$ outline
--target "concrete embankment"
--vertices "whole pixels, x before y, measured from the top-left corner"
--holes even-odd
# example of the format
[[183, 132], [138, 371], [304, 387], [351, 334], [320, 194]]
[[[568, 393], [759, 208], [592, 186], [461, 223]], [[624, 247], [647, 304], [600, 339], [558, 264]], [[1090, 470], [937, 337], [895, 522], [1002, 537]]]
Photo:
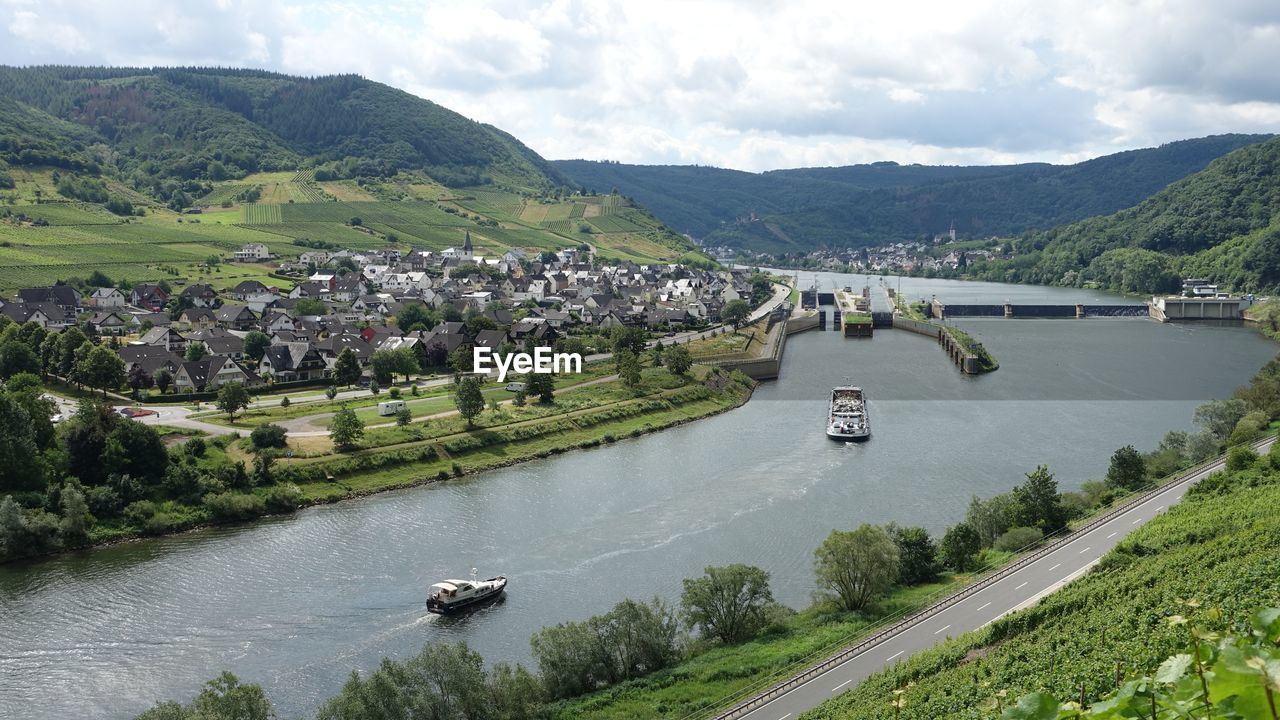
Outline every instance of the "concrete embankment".
[[965, 349], [947, 330], [944, 326], [912, 319], [897, 314], [893, 319], [893, 327], [933, 338], [939, 343], [952, 361], [966, 374], [979, 374], [981, 370], [981, 363], [977, 355]]

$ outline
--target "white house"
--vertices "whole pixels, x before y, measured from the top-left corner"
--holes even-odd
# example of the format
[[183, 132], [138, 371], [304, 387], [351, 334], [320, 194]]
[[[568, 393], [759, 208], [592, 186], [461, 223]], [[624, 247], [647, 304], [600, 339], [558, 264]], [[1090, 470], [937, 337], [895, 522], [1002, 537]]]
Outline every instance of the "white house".
[[266, 245], [261, 243], [251, 243], [245, 245], [234, 253], [234, 260], [241, 262], [259, 262], [271, 259], [273, 256]]

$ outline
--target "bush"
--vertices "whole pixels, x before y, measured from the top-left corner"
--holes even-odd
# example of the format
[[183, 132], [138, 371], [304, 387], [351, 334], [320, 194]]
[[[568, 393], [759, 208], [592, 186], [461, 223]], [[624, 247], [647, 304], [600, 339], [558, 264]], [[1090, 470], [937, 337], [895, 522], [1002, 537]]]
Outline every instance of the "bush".
[[294, 484], [277, 484], [269, 489], [263, 495], [264, 506], [268, 512], [280, 514], [293, 512], [299, 506], [302, 495], [301, 490]]
[[1258, 459], [1257, 453], [1250, 448], [1251, 447], [1233, 447], [1229, 452], [1227, 457], [1226, 468], [1229, 471], [1234, 472], [1246, 469], [1252, 466]]
[[273, 448], [284, 448], [287, 444], [287, 432], [284, 427], [272, 424], [263, 424], [254, 429], [250, 435], [250, 441], [254, 448], [258, 450]]
[[203, 457], [207, 449], [207, 443], [202, 437], [193, 437], [184, 443], [184, 449], [186, 453], [192, 457]]
[[208, 496], [204, 500], [204, 505], [216, 520], [223, 521], [244, 520], [262, 515], [265, 510], [265, 502], [263, 498], [257, 495], [245, 493], [227, 492]]
[[993, 548], [998, 551], [1009, 552], [1017, 551], [1040, 541], [1044, 537], [1042, 532], [1039, 528], [1025, 527], [1015, 527], [1005, 532], [995, 541]]
[[399, 399], [401, 396], [401, 390], [397, 387], [393, 387], [389, 389], [388, 395], [392, 399]]

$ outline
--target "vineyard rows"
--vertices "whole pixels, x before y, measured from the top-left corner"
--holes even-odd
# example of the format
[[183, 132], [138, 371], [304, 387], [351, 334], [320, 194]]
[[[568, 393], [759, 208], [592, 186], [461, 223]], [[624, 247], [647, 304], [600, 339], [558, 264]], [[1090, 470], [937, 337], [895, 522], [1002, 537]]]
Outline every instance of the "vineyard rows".
[[270, 204], [252, 203], [244, 206], [245, 220], [247, 225], [262, 225], [277, 224], [282, 222], [282, 215], [281, 206], [276, 204]]

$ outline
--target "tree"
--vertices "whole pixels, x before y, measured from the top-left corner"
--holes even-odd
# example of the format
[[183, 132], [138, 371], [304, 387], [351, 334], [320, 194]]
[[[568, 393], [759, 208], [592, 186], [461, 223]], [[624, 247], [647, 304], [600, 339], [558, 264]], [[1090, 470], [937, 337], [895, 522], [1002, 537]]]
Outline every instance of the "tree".
[[620, 601], [608, 614], [595, 616], [581, 622], [570, 622], [544, 628], [532, 636], [530, 643], [548, 693], [555, 698], [570, 697], [650, 673], [673, 664], [678, 658], [678, 622], [675, 613], [657, 597], [650, 604], [628, 600]]
[[931, 582], [936, 579], [938, 571], [938, 551], [936, 545], [925, 529], [920, 527], [900, 527], [892, 523], [885, 528], [899, 550], [900, 566], [897, 582], [906, 585], [915, 585]]
[[[405, 718], [479, 720], [495, 719], [492, 692], [486, 681], [483, 658], [463, 642], [452, 645], [428, 644], [416, 655], [404, 661], [385, 660], [374, 670], [364, 676], [354, 671], [339, 694], [326, 702], [316, 714], [317, 720], [353, 720]], [[520, 717], [528, 711], [517, 707], [511, 718]]]
[[222, 672], [215, 680], [209, 681], [192, 703], [185, 705], [173, 702], [160, 703], [138, 716], [136, 720], [270, 720], [276, 716], [261, 686], [254, 684], [241, 684], [236, 676], [228, 672]]
[[243, 351], [245, 355], [252, 360], [255, 364], [260, 362], [271, 343], [270, 337], [261, 331], [254, 330], [247, 333], [243, 340]]
[[703, 578], [684, 578], [681, 602], [682, 614], [687, 625], [698, 629], [705, 637], [714, 637], [726, 644], [733, 644], [751, 637], [767, 623], [767, 612], [773, 602], [768, 573], [760, 568], [743, 564], [733, 564], [722, 567], [706, 567]]
[[642, 379], [641, 367], [638, 356], [629, 350], [623, 349], [615, 353], [615, 364], [620, 379], [624, 386], [634, 390], [640, 386]]
[[136, 365], [128, 371], [127, 378], [127, 383], [133, 390], [138, 391], [150, 388], [155, 385], [155, 380], [142, 365]]
[[387, 384], [392, 383], [396, 374], [404, 375], [405, 381], [409, 382], [410, 376], [421, 371], [417, 357], [413, 350], [407, 347], [401, 347], [394, 349], [377, 351], [371, 356], [370, 367], [375, 378], [378, 382]]
[[162, 394], [166, 392], [171, 384], [173, 379], [172, 373], [168, 370], [163, 368], [156, 372], [154, 378], [155, 386], [160, 390]]
[[349, 347], [345, 347], [339, 352], [332, 370], [334, 384], [350, 386], [359, 380], [362, 371], [354, 351]]
[[974, 569], [977, 565], [977, 554], [981, 549], [981, 543], [977, 532], [967, 523], [962, 522], [950, 528], [945, 532], [940, 545], [942, 561], [944, 565], [958, 572], [964, 572]]
[[336, 397], [338, 391], [335, 385], [330, 385], [325, 388], [324, 393], [328, 401], [332, 402]]
[[0, 395], [0, 494], [12, 491], [39, 490], [43, 487], [45, 474], [30, 416], [20, 403], [6, 393]]
[[731, 324], [736, 332], [750, 315], [751, 309], [749, 305], [746, 301], [739, 299], [728, 301], [721, 311], [721, 321]]
[[58, 346], [58, 359], [56, 373], [64, 377], [69, 377], [72, 372], [76, 358], [75, 352], [84, 344], [88, 342], [88, 338], [77, 325], [69, 328], [59, 335]]
[[440, 322], [439, 314], [433, 309], [419, 303], [404, 303], [399, 309], [395, 318], [396, 324], [402, 332], [422, 331], [431, 329]]
[[692, 357], [688, 349], [682, 345], [676, 345], [667, 349], [664, 353], [664, 363], [668, 371], [677, 376], [684, 376], [688, 373], [692, 366]]
[[87, 529], [89, 509], [83, 494], [73, 484], [67, 484], [62, 487], [59, 501], [62, 512], [62, 517], [59, 528], [59, 535], [64, 547], [78, 547], [87, 544], [89, 540]]
[[454, 402], [460, 415], [467, 420], [468, 427], [472, 426], [474, 418], [479, 416], [484, 411], [485, 403], [481, 388], [483, 383], [479, 378], [471, 377], [465, 377], [456, 385], [454, 393]]
[[107, 436], [100, 460], [105, 476], [128, 476], [149, 485], [157, 483], [163, 478], [168, 464], [169, 456], [159, 433], [151, 426], [130, 420], [119, 421]]
[[618, 326], [611, 330], [612, 349], [616, 352], [623, 350], [627, 350], [637, 355], [644, 352], [647, 342], [647, 333], [643, 328], [623, 326]]
[[883, 528], [865, 523], [853, 531], [833, 530], [815, 552], [815, 572], [818, 586], [833, 594], [838, 606], [844, 611], [856, 611], [865, 608], [870, 601], [886, 592], [898, 579], [900, 567], [900, 555], [896, 544]]
[[233, 420], [237, 412], [248, 407], [250, 403], [250, 397], [243, 385], [237, 382], [230, 382], [219, 389], [216, 402], [218, 409], [226, 413], [229, 419]]
[[43, 370], [40, 358], [27, 344], [16, 340], [11, 340], [0, 345], [0, 379], [7, 379], [18, 373], [25, 373], [40, 374]]
[[412, 411], [406, 406], [399, 409], [395, 416], [397, 425], [403, 427], [409, 425], [412, 420]]
[[448, 356], [448, 365], [457, 373], [469, 373], [473, 371], [473, 347], [471, 343], [464, 342], [457, 347]]
[[1136, 490], [1146, 484], [1146, 470], [1143, 458], [1131, 444], [1114, 451], [1106, 476], [1106, 484], [1112, 487], [1128, 490]]
[[328, 308], [323, 301], [317, 298], [302, 298], [294, 305], [293, 312], [297, 317], [318, 316], [323, 316], [328, 314]]
[[978, 534], [981, 545], [988, 546], [1014, 524], [1013, 516], [1015, 504], [1010, 493], [1004, 493], [985, 500], [979, 499], [976, 495], [972, 497], [964, 521]]
[[1026, 475], [1027, 480], [1011, 492], [1015, 504], [1014, 519], [1017, 526], [1036, 527], [1047, 535], [1060, 529], [1066, 524], [1067, 514], [1057, 490], [1057, 484], [1053, 474], [1044, 465], [1040, 465], [1032, 472]]
[[273, 448], [283, 448], [287, 446], [287, 429], [276, 424], [265, 423], [255, 428], [250, 435], [250, 441], [256, 451]]
[[184, 356], [187, 361], [192, 362], [197, 362], [205, 358], [208, 354], [207, 346], [201, 342], [193, 342], [188, 345]]
[[335, 414], [330, 426], [330, 433], [335, 446], [340, 450], [344, 451], [353, 449], [364, 435], [364, 424], [358, 417], [355, 412], [344, 404]]
[[83, 358], [77, 361], [73, 369], [73, 378], [91, 388], [102, 389], [104, 399], [108, 388], [117, 388], [125, 382], [126, 377], [124, 361], [116, 353], [102, 346], [93, 346]]
[[1220, 440], [1225, 440], [1248, 411], [1248, 406], [1244, 401], [1236, 398], [1225, 400], [1214, 400], [1197, 407], [1194, 413], [1194, 422], [1203, 429], [1211, 433]]
[[550, 404], [554, 402], [555, 385], [553, 375], [545, 373], [528, 373], [525, 378], [525, 386], [524, 393], [528, 396], [536, 396], [540, 404]]

